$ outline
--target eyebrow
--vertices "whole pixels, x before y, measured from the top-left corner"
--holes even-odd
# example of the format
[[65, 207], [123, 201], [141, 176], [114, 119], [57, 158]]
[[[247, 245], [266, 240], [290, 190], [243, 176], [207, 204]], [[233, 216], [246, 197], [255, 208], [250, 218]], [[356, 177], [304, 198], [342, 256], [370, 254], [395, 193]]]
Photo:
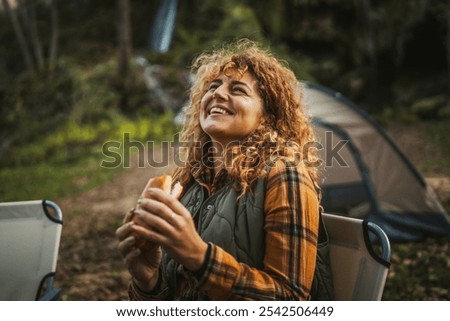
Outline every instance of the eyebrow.
[[[232, 80], [231, 83], [231, 85], [242, 85], [246, 87], [251, 90], [253, 90], [247, 83], [236, 80]], [[218, 78], [213, 80], [212, 79], [211, 84], [213, 83], [217, 83], [222, 84], [223, 82], [224, 81]]]
[[235, 80], [234, 80], [230, 83], [233, 85], [242, 85], [249, 88], [250, 89], [252, 89], [247, 83]]

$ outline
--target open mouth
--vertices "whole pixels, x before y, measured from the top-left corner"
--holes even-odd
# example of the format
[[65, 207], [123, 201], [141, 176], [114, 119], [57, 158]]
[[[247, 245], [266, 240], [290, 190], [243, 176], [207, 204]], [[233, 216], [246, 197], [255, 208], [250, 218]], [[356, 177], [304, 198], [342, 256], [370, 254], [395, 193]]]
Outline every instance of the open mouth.
[[210, 109], [209, 114], [210, 115], [216, 114], [221, 115], [231, 115], [232, 113], [225, 109], [220, 107], [214, 107]]

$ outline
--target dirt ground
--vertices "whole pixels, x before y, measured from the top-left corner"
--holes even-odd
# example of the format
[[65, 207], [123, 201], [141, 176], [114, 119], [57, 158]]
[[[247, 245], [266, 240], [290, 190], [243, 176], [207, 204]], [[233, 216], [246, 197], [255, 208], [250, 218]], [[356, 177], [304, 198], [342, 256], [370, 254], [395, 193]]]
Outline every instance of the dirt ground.
[[[159, 168], [152, 167], [138, 168], [138, 161], [130, 162], [131, 168], [125, 170], [114, 178], [110, 183], [96, 188], [82, 194], [57, 200], [64, 214], [63, 230], [62, 234], [57, 268], [56, 285], [62, 288], [62, 300], [127, 300], [126, 292], [130, 277], [117, 250], [117, 242], [115, 238], [115, 230], [121, 224], [124, 214], [134, 206], [143, 188], [150, 177], [171, 172], [170, 166]], [[155, 155], [154, 160], [160, 160], [162, 151], [158, 149], [153, 151]]]
[[[79, 195], [56, 200], [64, 212], [64, 222], [59, 255], [56, 278], [56, 286], [62, 287], [62, 300], [127, 300], [127, 288], [130, 277], [117, 250], [117, 242], [114, 235], [115, 229], [119, 226], [126, 211], [134, 206], [138, 196], [145, 185], [149, 177], [160, 174], [170, 172], [170, 166], [162, 168], [137, 168], [137, 162], [131, 162], [133, 167], [122, 172], [109, 183]], [[410, 158], [415, 165], [423, 161], [423, 157], [439, 157], [439, 151], [425, 142], [420, 127], [397, 126], [388, 131], [401, 148]], [[430, 184], [435, 190], [443, 202], [450, 203], [450, 174], [443, 172], [423, 173]], [[161, 150], [153, 151], [160, 154]]]

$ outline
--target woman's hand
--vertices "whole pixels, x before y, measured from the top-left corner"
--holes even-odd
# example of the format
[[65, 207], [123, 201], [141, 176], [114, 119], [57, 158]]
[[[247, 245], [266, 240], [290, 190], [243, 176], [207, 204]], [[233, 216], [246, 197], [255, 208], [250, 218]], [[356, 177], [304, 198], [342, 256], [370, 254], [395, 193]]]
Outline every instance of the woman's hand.
[[189, 211], [179, 202], [177, 198], [159, 189], [151, 188], [148, 191], [150, 198], [144, 198], [139, 200], [140, 208], [134, 211], [139, 223], [130, 225], [130, 229], [141, 238], [153, 243], [161, 245], [174, 260], [186, 268], [191, 271], [199, 270], [203, 265], [208, 246], [201, 238], [196, 230], [193, 219]]
[[154, 288], [157, 283], [159, 275], [158, 276], [159, 267], [162, 255], [160, 246], [156, 245], [146, 246], [145, 252], [136, 247], [136, 238], [133, 234], [133, 226], [135, 223], [130, 219], [133, 217], [135, 209], [131, 209], [124, 218], [123, 225], [116, 230], [116, 235], [119, 241], [119, 251], [128, 267], [129, 272], [133, 277], [138, 287], [143, 291], [150, 292]]

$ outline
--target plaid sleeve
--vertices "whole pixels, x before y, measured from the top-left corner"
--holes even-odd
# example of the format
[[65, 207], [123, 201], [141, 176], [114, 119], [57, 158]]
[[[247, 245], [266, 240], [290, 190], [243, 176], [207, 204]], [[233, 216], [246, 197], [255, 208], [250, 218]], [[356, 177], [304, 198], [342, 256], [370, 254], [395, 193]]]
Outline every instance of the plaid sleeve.
[[263, 270], [259, 270], [239, 262], [231, 255], [219, 247], [213, 245], [211, 251], [206, 270], [199, 284], [199, 290], [204, 291], [212, 300], [303, 300], [308, 299], [315, 268], [318, 231], [319, 208], [318, 197], [311, 180], [305, 168], [301, 164], [290, 168], [284, 161], [277, 161], [269, 173], [264, 206], [265, 214], [265, 250]]

